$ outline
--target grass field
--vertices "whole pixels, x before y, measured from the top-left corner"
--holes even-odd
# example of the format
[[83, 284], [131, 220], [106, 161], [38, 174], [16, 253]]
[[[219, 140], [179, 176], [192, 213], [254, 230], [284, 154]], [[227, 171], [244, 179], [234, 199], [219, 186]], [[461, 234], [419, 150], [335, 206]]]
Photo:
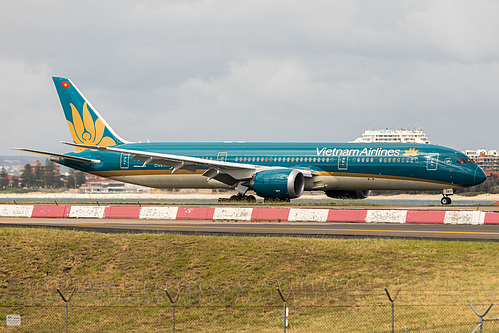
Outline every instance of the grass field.
[[[340, 239], [194, 236], [163, 234], [107, 234], [47, 229], [15, 228], [0, 228], [0, 286], [19, 281], [40, 282], [57, 280], [118, 282], [123, 281], [196, 281], [205, 285], [221, 285], [240, 281], [339, 280], [344, 281], [397, 280], [452, 281], [455, 287], [457, 281], [487, 281], [488, 288], [495, 291], [499, 285], [499, 244], [482, 242], [457, 242], [389, 239]], [[327, 308], [315, 307], [311, 300], [292, 303], [294, 331], [313, 331], [322, 327], [330, 331], [374, 331], [373, 326], [386, 331], [390, 328], [390, 307], [385, 297], [382, 305], [366, 310], [369, 302], [357, 301], [354, 307], [325, 301]], [[179, 325], [184, 325], [184, 331], [194, 331], [202, 325], [209, 331], [249, 331], [257, 326], [259, 331], [277, 331], [282, 320], [281, 304], [276, 294], [276, 301], [271, 305], [247, 308], [217, 305], [206, 314], [198, 312], [205, 308], [201, 303], [197, 308], [188, 304], [179, 307]], [[432, 325], [436, 327], [450, 327], [464, 320], [465, 328], [448, 331], [471, 331], [474, 327], [468, 327], [477, 319], [464, 298], [458, 307], [451, 307], [452, 316], [442, 315], [441, 309], [416, 306], [411, 309], [400, 297], [397, 321], [415, 325]], [[106, 331], [119, 332], [124, 328], [111, 319], [104, 320], [98, 314], [116, 311], [134, 311], [138, 309], [107, 309], [101, 306], [91, 316], [99, 318], [98, 322], [114, 322]], [[145, 309], [168, 325], [168, 302], [161, 308]], [[147, 325], [147, 318], [139, 315], [136, 320], [130, 319], [128, 325]], [[51, 310], [27, 307], [23, 310], [30, 316]], [[87, 315], [81, 315], [80, 323], [90, 320]], [[239, 320], [237, 328], [225, 329]], [[146, 330], [153, 331], [157, 320]], [[36, 327], [42, 328], [44, 315]], [[395, 285], [389, 288], [395, 293]], [[354, 311], [360, 306], [360, 314]], [[243, 314], [251, 310], [248, 317]], [[422, 317], [413, 317], [417, 313]]]
[[177, 279], [213, 282], [272, 279], [281, 280], [296, 278], [317, 279], [322, 278], [365, 279], [397, 277], [402, 278], [481, 280], [499, 279], [497, 275], [499, 264], [499, 243], [475, 242], [457, 242], [390, 239], [332, 239], [298, 238], [194, 236], [163, 234], [108, 234], [48, 229], [14, 228], [0, 228], [0, 282], [15, 280], [73, 279], [78, 280], [154, 280]]

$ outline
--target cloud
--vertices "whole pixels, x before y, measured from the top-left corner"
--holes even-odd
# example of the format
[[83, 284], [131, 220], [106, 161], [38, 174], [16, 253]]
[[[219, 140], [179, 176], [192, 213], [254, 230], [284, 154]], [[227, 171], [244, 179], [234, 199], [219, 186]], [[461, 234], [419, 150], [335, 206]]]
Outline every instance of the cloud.
[[433, 142], [465, 148], [483, 146], [493, 149], [498, 138], [493, 126], [498, 102], [495, 92], [498, 74], [499, 5], [495, 1], [479, 0], [471, 3], [462, 0], [402, 1], [391, 0], [369, 1], [231, 1], [227, 0], [171, 1], [92, 1], [75, 3], [59, 0], [45, 2], [34, 1], [12, 2], [5, 5], [0, 15], [0, 63], [2, 95], [0, 112], [9, 125], [3, 132], [1, 153], [6, 154], [11, 145], [36, 143], [37, 147], [65, 151], [57, 142], [68, 138], [68, 132], [50, 79], [51, 75], [68, 76], [74, 81], [120, 135], [130, 140], [249, 140], [336, 141], [353, 140], [369, 127], [423, 126]]
[[429, 58], [436, 58], [463, 62], [490, 61], [496, 59], [499, 54], [499, 48], [496, 42], [498, 36], [499, 26], [496, 16], [499, 11], [499, 3], [487, 0], [472, 2], [457, 0], [430, 1], [424, 10], [410, 12], [405, 15], [405, 20], [398, 25], [400, 33], [408, 38], [419, 50], [415, 53], [419, 55], [424, 54]]
[[[56, 135], [66, 125], [62, 117], [55, 119], [50, 115], [60, 108], [54, 95], [55, 90], [51, 85], [50, 70], [44, 65], [32, 66], [26, 63], [2, 60], [0, 64], [0, 76], [4, 79], [0, 80], [0, 89], [2, 96], [0, 100], [0, 107], [3, 127], [0, 133], [0, 141], [2, 145], [2, 155], [15, 154], [10, 148], [23, 146], [29, 147], [42, 141], [53, 147], [59, 140]], [[53, 99], [46, 99], [49, 95]], [[59, 110], [58, 116], [62, 115]], [[52, 143], [47, 142], [50, 139]]]

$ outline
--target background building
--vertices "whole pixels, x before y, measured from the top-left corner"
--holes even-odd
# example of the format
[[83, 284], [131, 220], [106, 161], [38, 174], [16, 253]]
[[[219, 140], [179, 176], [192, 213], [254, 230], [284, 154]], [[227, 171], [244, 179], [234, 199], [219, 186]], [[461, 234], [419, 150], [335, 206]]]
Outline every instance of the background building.
[[472, 159], [485, 171], [495, 171], [495, 172], [499, 171], [499, 152], [495, 150], [478, 149], [476, 150], [466, 150], [463, 152]]
[[361, 134], [363, 135], [352, 142], [392, 142], [415, 143], [420, 143], [429, 144], [430, 142], [427, 137], [422, 128], [410, 130], [408, 130], [401, 128], [403, 129], [395, 129], [373, 130], [366, 130]]

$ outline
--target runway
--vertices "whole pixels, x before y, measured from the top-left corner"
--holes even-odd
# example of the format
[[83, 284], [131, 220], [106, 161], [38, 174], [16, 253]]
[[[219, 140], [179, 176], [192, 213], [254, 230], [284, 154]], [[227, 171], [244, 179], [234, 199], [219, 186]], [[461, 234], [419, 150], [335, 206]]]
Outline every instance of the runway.
[[275, 222], [236, 222], [190, 221], [149, 220], [129, 219], [85, 219], [7, 218], [0, 218], [0, 226], [50, 227], [75, 230], [115, 233], [119, 232], [134, 233], [144, 232], [194, 234], [201, 235], [263, 236], [323, 237], [328, 238], [394, 238], [469, 241], [499, 241], [499, 225], [462, 225], [428, 224], [341, 223]]

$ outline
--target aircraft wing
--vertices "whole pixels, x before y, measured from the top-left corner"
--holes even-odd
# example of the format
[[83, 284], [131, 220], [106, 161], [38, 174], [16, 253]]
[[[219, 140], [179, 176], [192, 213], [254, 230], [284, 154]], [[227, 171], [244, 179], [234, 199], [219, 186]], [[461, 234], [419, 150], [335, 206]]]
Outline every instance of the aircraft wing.
[[80, 157], [72, 156], [61, 154], [54, 153], [35, 150], [31, 149], [19, 148], [12, 148], [15, 150], [21, 151], [38, 154], [53, 157], [66, 159], [74, 161], [79, 162], [90, 164], [97, 164], [101, 162], [100, 160], [84, 158]]
[[[242, 163], [238, 163], [214, 160], [187, 156], [150, 152], [139, 150], [134, 150], [112, 147], [94, 146], [63, 142], [65, 144], [76, 147], [104, 151], [110, 151], [133, 155], [133, 159], [144, 162], [144, 168], [148, 163], [153, 163], [173, 167], [172, 174], [179, 170], [187, 170], [193, 172], [197, 170], [200, 165], [209, 168], [202, 174], [209, 179], [215, 179], [228, 184], [251, 179], [257, 172], [272, 169], [280, 169], [283, 167], [262, 166]], [[307, 177], [311, 177], [313, 173], [309, 170], [299, 170]]]

